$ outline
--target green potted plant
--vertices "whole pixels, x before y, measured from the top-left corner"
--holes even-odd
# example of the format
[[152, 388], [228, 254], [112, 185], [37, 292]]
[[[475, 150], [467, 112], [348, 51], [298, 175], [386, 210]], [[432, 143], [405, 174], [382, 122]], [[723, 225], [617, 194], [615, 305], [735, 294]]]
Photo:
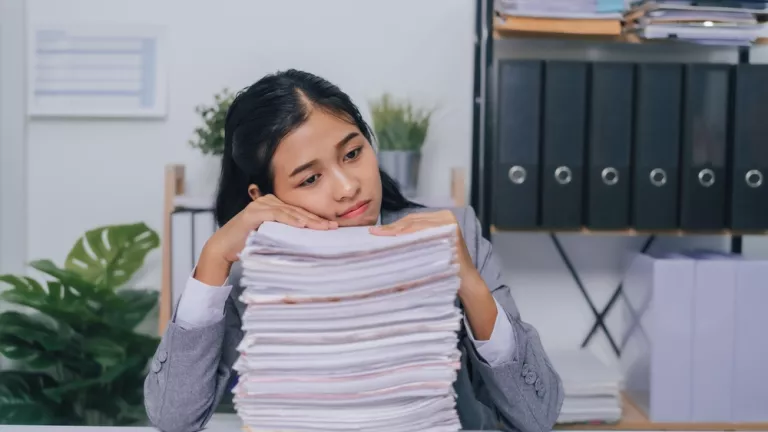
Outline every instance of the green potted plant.
[[63, 268], [48, 260], [33, 261], [30, 266], [50, 277], [44, 283], [27, 276], [0, 275], [0, 301], [8, 302], [19, 307], [0, 314], [0, 354], [10, 360], [12, 369], [0, 371], [0, 424], [115, 425], [146, 424], [146, 418], [143, 402], [143, 383], [148, 363], [159, 342], [159, 338], [141, 333], [136, 328], [157, 305], [158, 291], [126, 288], [134, 274], [143, 266], [146, 255], [160, 244], [157, 233], [142, 223], [100, 227], [86, 232], [75, 244], [67, 256]]
[[199, 181], [197, 189], [193, 187], [195, 194], [204, 197], [211, 197], [211, 203], [216, 191], [216, 186], [221, 164], [221, 156], [224, 151], [224, 131], [227, 113], [234, 99], [235, 95], [226, 88], [213, 96], [213, 104], [202, 104], [195, 107], [195, 112], [200, 116], [201, 124], [194, 129], [193, 135], [189, 142], [191, 147], [200, 151], [205, 156], [201, 169], [193, 178]]
[[202, 118], [202, 125], [195, 128], [193, 136], [189, 143], [192, 147], [201, 151], [204, 155], [221, 156], [224, 150], [224, 129], [227, 112], [235, 97], [227, 88], [214, 95], [214, 102], [210, 105], [201, 104], [196, 107], [195, 112]]
[[396, 101], [388, 94], [384, 94], [381, 98], [370, 103], [371, 107], [374, 132], [378, 146], [378, 157], [381, 168], [396, 180], [406, 195], [413, 196], [417, 190], [422, 147], [428, 131], [432, 112], [414, 108], [410, 102]]

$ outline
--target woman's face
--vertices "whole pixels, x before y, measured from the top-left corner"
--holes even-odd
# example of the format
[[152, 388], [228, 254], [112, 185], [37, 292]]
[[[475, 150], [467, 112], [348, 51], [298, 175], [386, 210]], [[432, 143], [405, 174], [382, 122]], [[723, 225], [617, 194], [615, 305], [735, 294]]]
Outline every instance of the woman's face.
[[350, 226], [373, 225], [377, 222], [381, 206], [382, 188], [377, 159], [373, 148], [355, 125], [318, 109], [314, 109], [305, 123], [282, 140], [277, 147], [272, 161], [275, 196], [286, 204], [297, 206], [326, 219], [338, 222], [339, 226]]

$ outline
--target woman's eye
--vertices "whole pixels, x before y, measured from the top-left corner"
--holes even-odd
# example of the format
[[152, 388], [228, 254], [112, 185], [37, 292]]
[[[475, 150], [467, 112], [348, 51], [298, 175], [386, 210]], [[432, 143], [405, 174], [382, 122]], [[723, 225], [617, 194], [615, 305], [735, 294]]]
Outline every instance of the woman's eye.
[[349, 152], [345, 155], [345, 159], [349, 160], [353, 160], [359, 156], [361, 149], [362, 148], [357, 148]]
[[318, 180], [319, 176], [316, 174], [306, 179], [300, 186], [309, 186], [313, 184]]

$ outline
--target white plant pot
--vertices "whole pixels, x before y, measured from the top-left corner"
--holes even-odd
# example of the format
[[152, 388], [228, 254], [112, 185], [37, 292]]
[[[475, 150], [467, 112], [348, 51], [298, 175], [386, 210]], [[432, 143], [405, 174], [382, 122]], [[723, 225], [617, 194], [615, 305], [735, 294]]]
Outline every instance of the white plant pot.
[[396, 150], [379, 150], [378, 157], [380, 167], [396, 181], [400, 187], [403, 194], [409, 197], [415, 196], [417, 192], [421, 157], [420, 151]]

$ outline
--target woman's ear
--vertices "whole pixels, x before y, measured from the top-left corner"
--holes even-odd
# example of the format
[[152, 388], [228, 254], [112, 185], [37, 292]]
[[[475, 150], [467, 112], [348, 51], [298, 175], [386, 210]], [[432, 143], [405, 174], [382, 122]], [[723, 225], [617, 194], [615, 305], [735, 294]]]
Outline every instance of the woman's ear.
[[248, 188], [248, 193], [252, 200], [255, 200], [262, 196], [261, 195], [259, 188], [254, 184], [250, 184]]

